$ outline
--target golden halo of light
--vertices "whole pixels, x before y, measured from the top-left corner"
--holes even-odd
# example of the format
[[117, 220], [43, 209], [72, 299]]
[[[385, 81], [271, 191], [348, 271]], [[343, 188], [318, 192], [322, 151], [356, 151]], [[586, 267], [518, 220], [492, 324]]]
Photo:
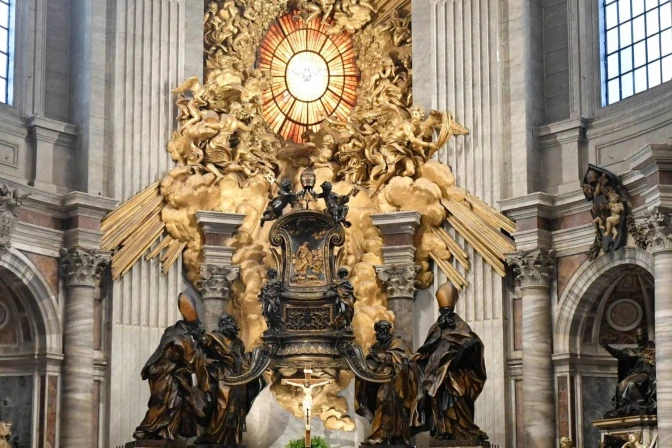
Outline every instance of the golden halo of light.
[[329, 86], [329, 73], [326, 61], [317, 53], [305, 51], [297, 54], [293, 56], [287, 65], [286, 74], [287, 87], [290, 94], [300, 101], [308, 102], [312, 102], [322, 97]]
[[270, 73], [271, 87], [263, 93], [263, 115], [274, 131], [286, 139], [301, 143], [304, 142], [303, 134], [308, 130], [317, 131], [321, 122], [327, 117], [333, 116], [340, 120], [345, 120], [354, 106], [359, 75], [352, 39], [345, 33], [331, 36], [326, 33], [330, 25], [315, 18], [307, 23], [294, 19], [298, 12], [292, 11], [278, 18], [270, 27], [261, 44], [257, 67]]

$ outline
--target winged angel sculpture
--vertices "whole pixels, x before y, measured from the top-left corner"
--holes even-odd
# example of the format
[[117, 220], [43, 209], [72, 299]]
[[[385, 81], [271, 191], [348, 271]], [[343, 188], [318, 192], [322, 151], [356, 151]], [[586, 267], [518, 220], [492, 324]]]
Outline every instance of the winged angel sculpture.
[[[289, 2], [285, 0], [227, 0], [209, 2], [204, 20], [205, 56], [205, 82], [191, 78], [176, 88], [179, 127], [172, 136], [167, 148], [176, 165], [166, 176], [115, 210], [103, 221], [103, 249], [114, 250], [112, 265], [114, 279], [126, 274], [143, 254], [148, 260], [159, 257], [165, 274], [182, 254], [189, 281], [198, 284], [203, 242], [195, 217], [197, 209], [245, 214], [242, 227], [226, 244], [234, 248], [233, 263], [240, 266], [240, 275], [233, 285], [233, 301], [245, 346], [254, 348], [265, 328], [258, 296], [269, 268], [277, 267], [268, 243], [268, 228], [259, 224], [268, 202], [288, 180], [296, 186], [302, 171], [311, 166], [317, 178], [317, 185], [330, 181], [334, 192], [343, 195], [358, 187], [369, 192], [350, 199], [346, 243], [339, 257], [342, 267], [348, 268], [356, 300], [352, 324], [359, 346], [370, 347], [375, 341], [373, 322], [395, 318], [386, 308], [386, 294], [379, 285], [374, 266], [382, 264], [383, 238], [368, 215], [403, 210], [417, 210], [424, 216], [414, 238], [419, 285], [426, 287], [433, 283], [432, 261], [459, 290], [468, 285], [464, 274], [471, 267], [466, 249], [445, 229], [445, 222], [501, 275], [505, 275], [504, 254], [515, 250], [512, 240], [504, 233], [515, 233], [515, 224], [456, 184], [450, 168], [431, 158], [453, 136], [469, 133], [447, 113], [413, 106], [410, 19], [394, 12], [386, 20], [375, 20], [375, 9], [365, 0], [326, 0]], [[321, 20], [328, 23], [331, 36], [346, 32], [354, 42], [360, 76], [356, 105], [346, 120], [325, 116], [319, 128], [303, 135], [304, 144], [282, 140], [262, 117], [263, 98], [269, 88], [269, 74], [254, 68], [258, 48], [270, 23], [285, 13], [297, 20]], [[350, 380], [347, 376], [325, 387], [314, 405], [318, 409], [323, 396], [332, 405], [320, 415], [330, 429], [354, 429], [354, 423], [346, 416], [347, 404], [336, 395]], [[276, 389], [280, 403], [291, 408], [293, 400], [282, 400]], [[322, 207], [316, 201], [310, 207]]]

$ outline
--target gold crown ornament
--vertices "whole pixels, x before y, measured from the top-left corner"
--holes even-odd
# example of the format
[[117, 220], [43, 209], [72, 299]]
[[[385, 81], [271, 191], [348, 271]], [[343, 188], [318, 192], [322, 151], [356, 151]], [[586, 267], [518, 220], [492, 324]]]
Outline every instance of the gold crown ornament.
[[459, 298], [458, 290], [452, 283], [448, 281], [441, 285], [437, 290], [435, 295], [440, 308], [451, 307], [449, 308], [454, 308]]

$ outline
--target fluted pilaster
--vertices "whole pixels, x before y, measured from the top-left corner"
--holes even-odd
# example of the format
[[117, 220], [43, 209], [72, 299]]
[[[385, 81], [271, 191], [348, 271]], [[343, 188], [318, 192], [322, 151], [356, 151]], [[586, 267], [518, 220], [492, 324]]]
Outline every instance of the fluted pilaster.
[[659, 446], [672, 446], [672, 327], [670, 323], [672, 319], [672, 215], [656, 212], [637, 222], [637, 231], [642, 240], [654, 254], [655, 307], [655, 330], [657, 387]]
[[66, 293], [64, 315], [64, 356], [62, 384], [61, 446], [71, 448], [89, 448], [94, 446], [93, 433], [93, 422], [94, 350], [93, 346], [94, 328], [94, 295], [103, 271], [109, 264], [110, 254], [93, 250], [76, 249], [69, 251], [62, 250], [60, 273], [66, 284]]
[[525, 447], [530, 448], [543, 448], [555, 446], [555, 410], [554, 383], [552, 359], [552, 313], [549, 287], [555, 264], [554, 252], [541, 249], [521, 251], [509, 256], [508, 263], [514, 267], [521, 288], [523, 311], [522, 316], [523, 338], [523, 386]]

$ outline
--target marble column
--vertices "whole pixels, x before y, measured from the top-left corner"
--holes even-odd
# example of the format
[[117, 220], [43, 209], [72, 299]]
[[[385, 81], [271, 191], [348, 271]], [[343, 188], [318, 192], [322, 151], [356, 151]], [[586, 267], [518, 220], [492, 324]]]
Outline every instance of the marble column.
[[64, 334], [63, 347], [64, 355], [62, 381], [61, 424], [61, 439], [60, 446], [71, 448], [89, 448], [94, 446], [93, 426], [94, 349], [93, 345], [94, 331], [94, 308], [93, 304], [102, 271], [108, 266], [110, 258], [108, 253], [82, 249], [75, 249], [70, 251], [62, 250], [60, 273], [66, 285], [66, 293], [64, 311]]
[[556, 425], [555, 414], [554, 380], [552, 358], [552, 313], [550, 293], [550, 280], [554, 271], [554, 252], [542, 249], [523, 250], [509, 256], [508, 263], [514, 267], [522, 294], [523, 362], [524, 435], [526, 448], [548, 448], [556, 445], [555, 430]]
[[672, 215], [661, 213], [657, 211], [638, 222], [637, 228], [653, 253], [654, 259], [655, 305], [655, 332], [656, 354], [657, 390], [657, 411], [659, 438], [658, 445], [662, 447], [672, 446], [672, 324], [672, 260]]
[[417, 282], [416, 277], [421, 267], [414, 264], [393, 264], [391, 265], [377, 266], [376, 270], [388, 294], [388, 309], [394, 312], [395, 316], [394, 331], [396, 336], [401, 337], [412, 349], [414, 341], [414, 303], [416, 287]]
[[216, 329], [220, 315], [226, 311], [230, 292], [231, 283], [238, 277], [239, 268], [232, 265], [233, 248], [225, 245], [227, 240], [236, 232], [243, 222], [245, 215], [207, 211], [196, 211], [196, 217], [204, 236], [204, 261], [201, 267], [201, 280], [199, 284], [204, 304], [205, 315], [202, 320], [208, 332]]
[[371, 215], [373, 222], [379, 229], [383, 235], [385, 244], [383, 251], [384, 265], [376, 266], [376, 270], [388, 294], [388, 308], [395, 313], [394, 332], [413, 348], [414, 308], [414, 303], [416, 287], [416, 278], [419, 268], [415, 263], [415, 248], [413, 244], [413, 239], [417, 229], [420, 224], [421, 214], [415, 211], [405, 211], [390, 213]]

